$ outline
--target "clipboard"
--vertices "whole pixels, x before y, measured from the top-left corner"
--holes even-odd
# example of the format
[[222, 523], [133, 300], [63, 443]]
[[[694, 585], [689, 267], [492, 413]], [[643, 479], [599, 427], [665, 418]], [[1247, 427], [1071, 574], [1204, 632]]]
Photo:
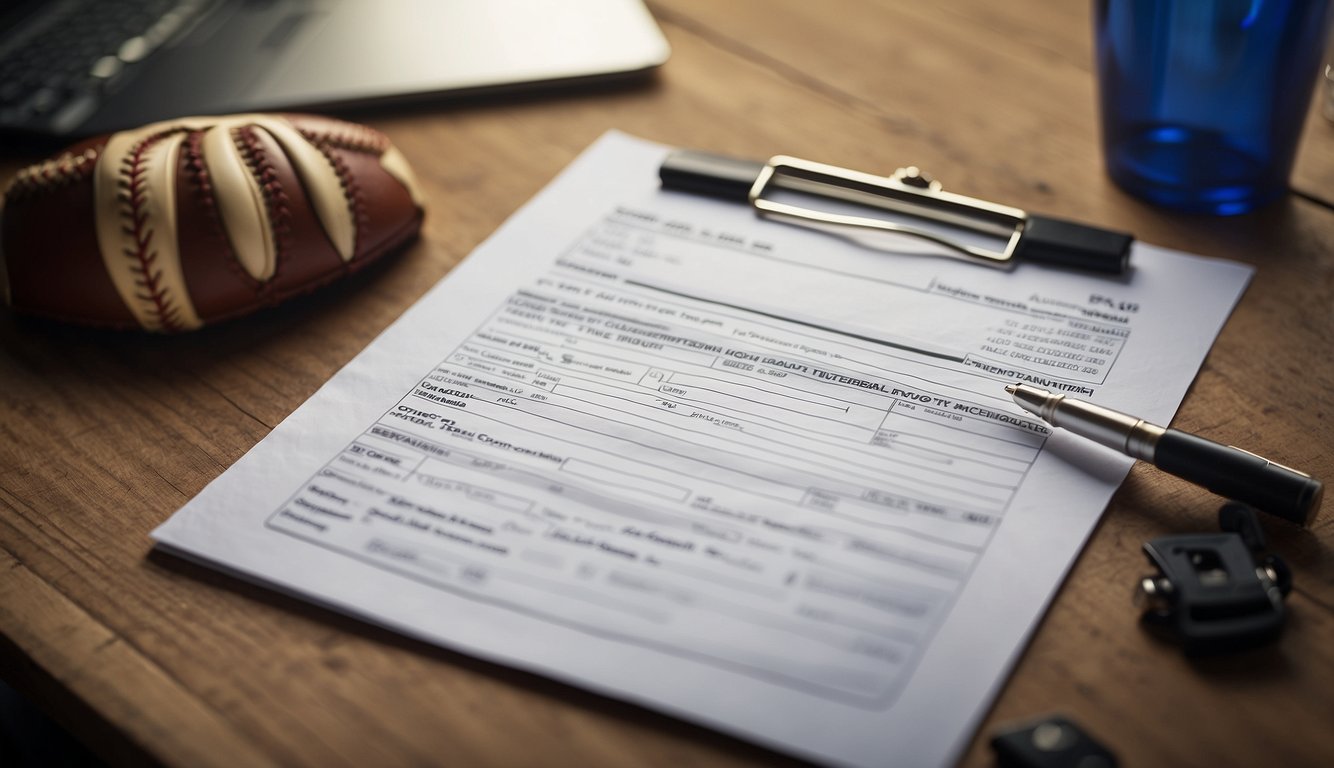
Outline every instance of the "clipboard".
[[[690, 150], [675, 150], [662, 163], [659, 174], [663, 188], [750, 204], [759, 216], [790, 223], [843, 237], [869, 248], [889, 251], [879, 242], [885, 234], [912, 237], [932, 243], [945, 255], [981, 265], [1007, 269], [1022, 261], [1109, 274], [1126, 273], [1133, 235], [1057, 218], [945, 191], [941, 184], [914, 167], [901, 168], [886, 177], [782, 155], [763, 163]], [[1004, 244], [998, 248], [983, 247], [941, 233], [940, 229], [881, 218], [825, 211], [776, 199], [779, 191], [802, 193], [817, 198], [855, 204], [861, 208], [995, 238]]]

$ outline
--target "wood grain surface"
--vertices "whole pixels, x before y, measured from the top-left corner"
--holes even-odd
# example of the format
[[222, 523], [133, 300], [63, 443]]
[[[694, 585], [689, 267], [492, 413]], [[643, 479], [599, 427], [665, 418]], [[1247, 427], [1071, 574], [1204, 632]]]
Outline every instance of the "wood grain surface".
[[[958, 192], [1135, 232], [1141, 240], [1253, 264], [1259, 269], [1173, 423], [1334, 480], [1334, 126], [1312, 113], [1293, 178], [1294, 194], [1255, 214], [1225, 219], [1174, 215], [1120, 193], [1103, 175], [1098, 142], [1088, 3], [962, 0], [934, 3], [855, 0], [653, 0], [650, 5], [673, 46], [672, 60], [648, 83], [522, 97], [474, 99], [428, 110], [358, 117], [387, 132], [417, 169], [429, 206], [423, 240], [385, 267], [302, 301], [180, 338], [103, 334], [0, 316], [0, 674], [112, 763], [188, 765], [776, 765], [793, 760], [674, 719], [420, 643], [150, 550], [149, 532], [256, 443], [601, 133], [613, 127], [661, 142], [761, 158], [781, 152], [873, 171], [917, 163]], [[1218, 498], [1140, 465], [1115, 499], [961, 759], [966, 766], [992, 765], [986, 739], [999, 724], [1059, 711], [1084, 724], [1131, 766], [1334, 765], [1334, 513], [1327, 507], [1309, 530], [1269, 523], [1270, 541], [1296, 572], [1289, 624], [1280, 644], [1246, 654], [1194, 662], [1142, 632], [1129, 595], [1147, 566], [1139, 546], [1154, 535], [1214, 529]], [[10, 149], [0, 159], [3, 177], [36, 158]]]

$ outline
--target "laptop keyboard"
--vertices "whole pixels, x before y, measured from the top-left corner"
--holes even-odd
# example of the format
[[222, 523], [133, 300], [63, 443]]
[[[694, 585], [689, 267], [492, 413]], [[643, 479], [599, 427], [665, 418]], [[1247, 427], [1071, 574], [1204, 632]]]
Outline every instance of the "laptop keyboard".
[[66, 0], [49, 4], [0, 44], [0, 129], [54, 129], [62, 133], [77, 126], [95, 111], [100, 99], [120, 85], [139, 65], [190, 25], [213, 4], [212, 0]]

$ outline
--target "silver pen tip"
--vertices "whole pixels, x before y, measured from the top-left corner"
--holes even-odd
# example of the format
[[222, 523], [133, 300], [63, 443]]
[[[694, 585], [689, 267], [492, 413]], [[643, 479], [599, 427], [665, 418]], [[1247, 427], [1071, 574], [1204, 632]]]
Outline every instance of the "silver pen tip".
[[1013, 384], [1009, 384], [1005, 386], [1005, 391], [1009, 394], [1013, 395], [1017, 390], [1017, 385]]

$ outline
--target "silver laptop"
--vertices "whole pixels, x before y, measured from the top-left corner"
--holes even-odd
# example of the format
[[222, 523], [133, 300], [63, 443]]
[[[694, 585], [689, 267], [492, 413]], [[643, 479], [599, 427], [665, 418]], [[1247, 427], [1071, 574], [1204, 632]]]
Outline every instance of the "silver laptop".
[[640, 0], [6, 0], [0, 14], [0, 131], [63, 137], [97, 133], [184, 115], [284, 109], [340, 111], [383, 104], [435, 99], [441, 96], [642, 75], [665, 62], [669, 46]]

